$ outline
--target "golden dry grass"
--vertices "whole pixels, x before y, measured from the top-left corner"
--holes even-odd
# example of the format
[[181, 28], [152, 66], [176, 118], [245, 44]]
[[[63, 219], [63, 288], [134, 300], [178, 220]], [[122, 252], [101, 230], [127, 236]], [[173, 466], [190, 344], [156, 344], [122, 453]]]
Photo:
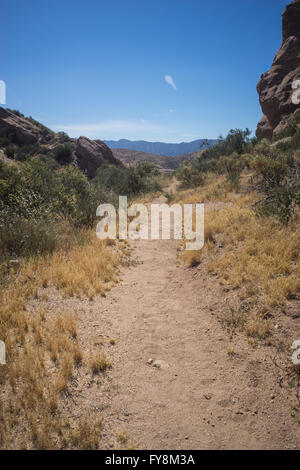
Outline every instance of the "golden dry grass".
[[177, 193], [175, 201], [182, 204], [202, 202], [206, 203], [205, 220], [205, 244], [203, 249], [197, 252], [183, 251], [180, 257], [188, 267], [196, 266], [201, 262], [208, 272], [219, 276], [221, 283], [225, 282], [238, 290], [241, 301], [247, 300], [252, 306], [248, 312], [238, 311], [224, 314], [222, 320], [229, 329], [243, 331], [247, 334], [249, 342], [255, 347], [256, 340], [268, 338], [272, 331], [271, 321], [265, 315], [271, 308], [284, 306], [287, 300], [295, 298], [300, 292], [300, 214], [296, 214], [288, 226], [284, 226], [273, 218], [258, 218], [253, 211], [253, 205], [258, 197], [255, 192], [249, 191], [248, 182], [251, 176], [249, 172], [242, 177], [242, 194], [232, 193], [223, 177], [208, 176], [208, 184], [195, 190], [182, 191]]
[[104, 371], [108, 369], [112, 366], [111, 362], [103, 351], [97, 351], [90, 359], [90, 366], [93, 374], [97, 374]]
[[[119, 255], [116, 248], [108, 247], [106, 243], [97, 239], [93, 232], [86, 232], [86, 245], [70, 247], [68, 253], [61, 251], [47, 257], [24, 262], [17, 276], [6, 289], [0, 290], [0, 323], [1, 339], [6, 345], [6, 365], [0, 367], [0, 383], [2, 391], [0, 402], [0, 448], [30, 449], [75, 448], [97, 448], [100, 437], [100, 422], [83, 415], [70, 420], [63, 418], [61, 414], [62, 398], [66, 396], [71, 381], [80, 367], [89, 367], [90, 357], [85, 357], [79, 342], [76, 317], [72, 311], [47, 312], [47, 303], [45, 308], [38, 310], [30, 308], [28, 301], [33, 298], [39, 298], [43, 287], [54, 285], [66, 295], [86, 296], [90, 298], [97, 294], [103, 295], [117, 280]], [[109, 361], [103, 354], [100, 363], [98, 355], [97, 371], [101, 371], [108, 367]]]
[[112, 245], [109, 240], [105, 241], [99, 240], [92, 231], [86, 231], [85, 235], [86, 243], [82, 246], [78, 246], [66, 253], [65, 251], [58, 251], [42, 260], [32, 260], [26, 264], [22, 272], [23, 276], [31, 278], [38, 276], [37, 286], [45, 287], [52, 284], [57, 288], [62, 290], [66, 296], [76, 296], [80, 298], [86, 296], [92, 300], [95, 295], [104, 295], [117, 281], [117, 276], [118, 272], [117, 267], [119, 261], [117, 253], [111, 250], [105, 248]]
[[270, 306], [282, 305], [286, 300], [295, 297], [300, 291], [300, 218], [299, 213], [288, 226], [284, 226], [272, 218], [258, 218], [251, 207], [258, 196], [253, 192], [245, 195], [230, 193], [225, 190], [226, 185], [222, 177], [218, 177], [204, 187], [197, 190], [179, 193], [176, 199], [182, 203], [210, 201], [210, 194], [215, 201], [215, 190], [219, 188], [222, 203], [230, 201], [229, 205], [217, 206], [205, 214], [205, 246], [201, 253], [184, 254], [183, 256], [188, 265], [192, 266], [202, 259], [207, 259], [207, 271], [219, 274], [235, 288], [244, 288], [247, 296], [261, 297]]
[[206, 222], [215, 235], [220, 234], [219, 243], [222, 247], [214, 246], [214, 256], [208, 264], [208, 271], [217, 272], [234, 287], [244, 287], [247, 296], [260, 296], [271, 306], [282, 304], [288, 299], [296, 295], [300, 289], [300, 235], [299, 220], [295, 220], [287, 227], [281, 225], [273, 219], [261, 219], [256, 217], [250, 208], [241, 205], [227, 208], [208, 214]]

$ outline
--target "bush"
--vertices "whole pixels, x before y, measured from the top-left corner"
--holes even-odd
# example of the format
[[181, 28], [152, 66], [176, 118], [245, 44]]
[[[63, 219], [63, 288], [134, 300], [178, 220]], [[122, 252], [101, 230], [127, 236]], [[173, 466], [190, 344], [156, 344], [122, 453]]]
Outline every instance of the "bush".
[[194, 188], [200, 186], [204, 184], [204, 180], [203, 176], [196, 166], [191, 164], [189, 165], [185, 165], [180, 167], [176, 173], [177, 180], [178, 179], [181, 183], [181, 185], [180, 185], [182, 189], [189, 188]]
[[[249, 166], [249, 154], [257, 140], [249, 138], [251, 131], [248, 129], [243, 130], [239, 129], [231, 129], [225, 139], [221, 136], [215, 145], [201, 152], [199, 156], [187, 164], [185, 163], [177, 172], [177, 177], [182, 183], [182, 188], [194, 187], [201, 186], [204, 182], [204, 175], [209, 172], [214, 172], [218, 174], [223, 173], [227, 173], [228, 178], [233, 188], [238, 189], [239, 183], [239, 175], [241, 171], [240, 167]], [[239, 160], [243, 153], [246, 157], [240, 166]]]
[[57, 137], [59, 142], [61, 143], [65, 143], [70, 141], [71, 140], [70, 138], [65, 132], [61, 131], [56, 134]]
[[12, 166], [0, 161], [0, 249], [2, 259], [12, 256], [30, 256], [43, 253], [51, 252], [72, 229], [76, 230], [84, 226], [92, 227], [96, 219], [96, 208], [100, 203], [109, 202], [117, 206], [119, 194], [126, 195], [131, 198], [143, 192], [156, 190], [160, 188], [157, 176], [157, 170], [153, 165], [143, 164], [135, 168], [117, 167], [110, 165], [105, 166], [99, 169], [97, 177], [90, 181], [75, 165], [66, 165], [62, 167], [49, 155], [43, 155], [39, 157], [28, 158], [21, 166]]
[[227, 179], [230, 183], [231, 189], [238, 191], [240, 184], [240, 175], [245, 166], [245, 162], [242, 157], [236, 151], [229, 156], [225, 157], [221, 157], [219, 161], [220, 168], [226, 173]]
[[263, 199], [258, 202], [255, 207], [257, 214], [267, 216], [274, 216], [279, 219], [282, 223], [288, 223], [292, 216], [296, 207], [300, 205], [300, 161], [295, 156], [285, 155], [276, 147], [270, 146], [268, 142], [263, 140], [255, 147], [254, 152], [253, 168], [255, 172], [254, 175], [258, 183], [258, 188], [264, 195]]
[[5, 148], [6, 156], [9, 158], [13, 159], [15, 154], [15, 150], [14, 145], [10, 144]]
[[73, 150], [73, 146], [69, 143], [65, 144], [59, 145], [54, 149], [54, 156], [58, 163], [62, 165], [68, 164], [72, 162], [73, 160], [73, 155], [72, 157]]
[[294, 116], [290, 119], [288, 124], [284, 130], [273, 139], [276, 141], [287, 137], [291, 137], [293, 136], [299, 131], [300, 117], [300, 110], [299, 110], [295, 112]]
[[126, 195], [129, 199], [143, 193], [159, 191], [161, 188], [157, 175], [157, 170], [154, 166], [147, 163], [143, 163], [135, 167], [117, 167], [113, 165], [104, 165], [98, 169], [97, 175], [93, 180], [93, 184], [98, 188], [103, 188], [108, 191], [112, 191], [118, 195]]
[[36, 256], [40, 254], [50, 253], [55, 249], [62, 230], [62, 221], [59, 222], [54, 220], [42, 219], [37, 220], [33, 219], [27, 219], [16, 214], [12, 214], [5, 218], [5, 222], [0, 225], [0, 250], [3, 258], [25, 256]]
[[55, 171], [47, 163], [36, 158], [27, 160], [21, 168], [16, 168], [0, 162], [0, 215], [1, 219], [0, 236], [0, 246], [2, 257], [20, 255], [29, 256], [35, 253], [40, 253], [52, 251], [65, 230], [66, 225], [76, 227], [84, 225], [92, 225], [96, 216], [97, 194], [94, 188], [83, 173], [75, 166], [65, 167]]

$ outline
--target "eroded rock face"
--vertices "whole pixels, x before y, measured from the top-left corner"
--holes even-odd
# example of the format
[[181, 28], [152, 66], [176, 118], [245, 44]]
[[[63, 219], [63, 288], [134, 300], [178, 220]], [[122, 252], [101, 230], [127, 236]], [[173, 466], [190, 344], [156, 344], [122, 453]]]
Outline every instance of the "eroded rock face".
[[293, 93], [292, 84], [296, 79], [300, 80], [300, 0], [295, 0], [285, 7], [283, 14], [282, 28], [283, 36], [283, 42], [275, 57], [272, 65], [270, 69], [262, 75], [260, 80], [257, 85], [257, 90], [259, 95], [259, 99], [264, 115], [263, 119], [259, 122], [256, 134], [259, 138], [263, 137], [270, 138], [279, 134], [286, 126], [288, 121], [296, 110], [300, 108], [300, 104], [297, 105], [292, 102], [292, 95]]
[[6, 128], [11, 131], [14, 136], [16, 143], [23, 145], [32, 144], [38, 141], [40, 131], [39, 131], [38, 127], [28, 121], [24, 118], [12, 112], [7, 109], [0, 107], [0, 128]]
[[257, 138], [261, 139], [262, 138], [272, 139], [273, 131], [273, 130], [266, 116], [264, 115], [259, 122], [257, 126], [256, 133]]
[[105, 143], [100, 140], [91, 140], [86, 137], [79, 137], [76, 144], [75, 154], [77, 158], [77, 163], [81, 170], [85, 171], [89, 178], [93, 178], [96, 174], [97, 170], [103, 163], [107, 162], [119, 166], [123, 164], [114, 157], [111, 150]]

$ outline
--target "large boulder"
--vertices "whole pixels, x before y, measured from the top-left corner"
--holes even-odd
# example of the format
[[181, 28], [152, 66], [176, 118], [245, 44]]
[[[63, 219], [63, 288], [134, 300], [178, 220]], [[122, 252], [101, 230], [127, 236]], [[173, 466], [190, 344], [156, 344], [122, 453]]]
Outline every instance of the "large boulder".
[[262, 75], [257, 85], [257, 89], [260, 103], [264, 116], [263, 120], [258, 124], [257, 133], [257, 137], [265, 137], [270, 138], [277, 135], [283, 131], [292, 115], [300, 108], [300, 104], [294, 104], [292, 100], [293, 89], [292, 85], [295, 80], [300, 79], [300, 0], [293, 0], [285, 9], [283, 13], [282, 28], [283, 42], [275, 57], [272, 65], [270, 69]]
[[105, 163], [110, 163], [119, 166], [123, 165], [120, 161], [115, 158], [111, 150], [105, 143], [100, 140], [91, 140], [86, 137], [80, 136], [76, 143], [75, 154], [77, 158], [77, 162], [80, 169], [84, 171], [89, 178], [93, 178], [96, 174], [98, 168]]
[[272, 139], [273, 131], [273, 130], [266, 116], [264, 115], [261, 119], [257, 125], [256, 134], [257, 138], [259, 139], [266, 138], [270, 140]]
[[12, 134], [14, 141], [19, 144], [22, 145], [32, 144], [38, 141], [40, 131], [38, 127], [23, 117], [7, 109], [0, 107], [0, 129], [6, 128], [10, 134]]

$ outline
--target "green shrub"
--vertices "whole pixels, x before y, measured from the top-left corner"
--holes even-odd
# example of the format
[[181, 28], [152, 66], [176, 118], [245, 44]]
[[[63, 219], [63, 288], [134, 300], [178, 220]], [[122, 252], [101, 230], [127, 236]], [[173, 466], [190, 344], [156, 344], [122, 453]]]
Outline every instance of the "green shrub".
[[224, 156], [220, 158], [219, 162], [220, 168], [224, 171], [227, 176], [227, 179], [230, 183], [232, 190], [238, 191], [240, 186], [240, 175], [245, 166], [245, 162], [241, 155], [239, 155], [236, 151], [229, 156]]
[[194, 188], [200, 186], [204, 184], [204, 179], [202, 174], [196, 166], [197, 165], [190, 164], [188, 165], [184, 165], [179, 168], [176, 173], [176, 177], [181, 183], [180, 187], [183, 189], [188, 188]]
[[274, 138], [274, 142], [284, 138], [294, 136], [299, 129], [300, 119], [300, 110], [297, 110], [293, 117], [289, 120], [288, 124], [284, 130]]
[[67, 144], [58, 145], [54, 150], [54, 156], [58, 163], [62, 165], [68, 164], [72, 162], [73, 158], [72, 154], [73, 150], [73, 146], [69, 143], [65, 143]]
[[[242, 167], [249, 166], [249, 155], [257, 139], [250, 139], [251, 130], [247, 129], [243, 130], [239, 129], [231, 129], [225, 139], [221, 136], [215, 145], [201, 152], [200, 155], [187, 164], [185, 162], [177, 172], [177, 177], [181, 182], [181, 188], [196, 187], [202, 185], [204, 182], [205, 173], [214, 172], [218, 174], [222, 173], [226, 173], [229, 180], [234, 188], [238, 189], [239, 183], [239, 173], [241, 172], [239, 158], [243, 154], [248, 156], [242, 160]], [[238, 155], [233, 159], [231, 155]]]
[[96, 187], [105, 189], [108, 191], [112, 191], [118, 195], [125, 195], [130, 199], [140, 194], [157, 191], [161, 189], [161, 186], [157, 174], [157, 169], [151, 165], [142, 163], [136, 167], [117, 167], [113, 165], [104, 165], [98, 169], [97, 176], [93, 179], [93, 183]]
[[5, 148], [6, 156], [9, 158], [13, 159], [15, 154], [15, 149], [13, 144], [10, 144]]
[[297, 152], [293, 156], [282, 153], [278, 147], [271, 146], [266, 140], [262, 140], [254, 149], [253, 168], [255, 172], [254, 176], [258, 184], [258, 189], [264, 194], [263, 198], [254, 206], [258, 215], [269, 216], [274, 216], [283, 223], [288, 223], [292, 216], [296, 207], [300, 205], [300, 161], [297, 157]]

